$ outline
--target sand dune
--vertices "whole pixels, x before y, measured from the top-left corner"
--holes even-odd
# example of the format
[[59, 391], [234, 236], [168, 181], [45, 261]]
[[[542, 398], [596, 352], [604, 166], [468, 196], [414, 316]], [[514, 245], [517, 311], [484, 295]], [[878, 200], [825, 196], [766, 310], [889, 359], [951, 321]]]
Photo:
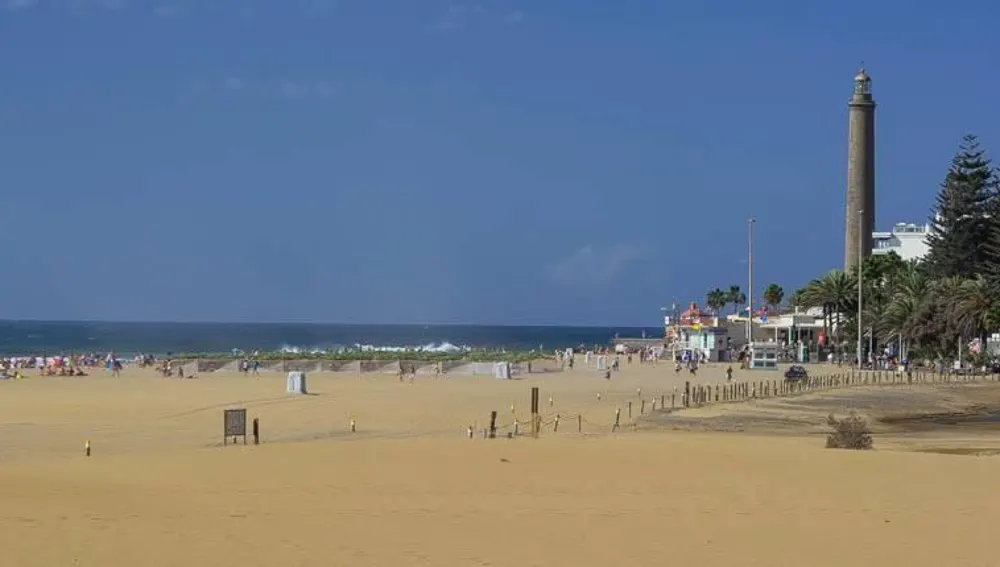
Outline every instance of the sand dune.
[[[1000, 459], [884, 451], [861, 453], [823, 450], [821, 439], [751, 437], [746, 435], [609, 430], [614, 410], [634, 401], [667, 395], [684, 380], [663, 367], [626, 370], [609, 383], [590, 370], [520, 381], [421, 378], [402, 384], [390, 376], [355, 378], [319, 374], [309, 377], [314, 396], [285, 396], [281, 376], [254, 378], [216, 374], [196, 380], [166, 380], [132, 370], [124, 378], [32, 379], [0, 384], [0, 543], [6, 566], [85, 565], [215, 565], [492, 566], [658, 564], [767, 566], [800, 565], [995, 565], [991, 533], [1000, 511], [993, 489]], [[540, 385], [544, 412], [584, 413], [589, 427], [582, 436], [571, 426], [535, 439], [470, 440], [464, 437], [466, 425], [483, 426], [490, 409], [527, 418], [529, 386]], [[221, 409], [237, 405], [262, 420], [264, 444], [221, 448]], [[83, 457], [83, 439], [93, 441], [94, 456]], [[349, 419], [357, 420], [358, 433], [347, 432]]]

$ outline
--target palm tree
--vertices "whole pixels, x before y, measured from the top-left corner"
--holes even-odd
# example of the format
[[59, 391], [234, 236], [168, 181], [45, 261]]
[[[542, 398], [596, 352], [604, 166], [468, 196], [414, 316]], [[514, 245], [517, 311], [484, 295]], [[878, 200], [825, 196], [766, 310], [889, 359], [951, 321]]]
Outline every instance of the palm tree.
[[802, 289], [797, 289], [790, 295], [787, 302], [789, 307], [794, 308], [799, 307], [799, 308], [803, 307], [801, 299]]
[[937, 338], [935, 349], [938, 357], [945, 357], [957, 347], [959, 341], [970, 337], [969, 333], [976, 331], [971, 321], [959, 306], [959, 300], [966, 290], [966, 280], [960, 276], [953, 276], [934, 281], [932, 302], [924, 302], [925, 312], [929, 306], [934, 308], [934, 313], [925, 313], [925, 332], [931, 329]]
[[775, 283], [770, 283], [765, 288], [763, 294], [763, 298], [768, 308], [768, 312], [777, 311], [778, 307], [784, 299], [784, 291], [782, 287]]
[[985, 346], [986, 340], [991, 330], [995, 329], [1000, 321], [998, 317], [1000, 309], [997, 299], [997, 287], [981, 275], [971, 279], [964, 280], [959, 287], [958, 294], [953, 300], [951, 315], [961, 338], [975, 337], [980, 339], [981, 344]]
[[896, 276], [894, 283], [893, 292], [880, 324], [883, 331], [889, 336], [895, 336], [903, 340], [901, 356], [907, 353], [911, 344], [919, 345], [920, 335], [918, 325], [918, 320], [924, 305], [931, 297], [931, 285], [916, 263], [907, 263]]
[[717, 288], [708, 292], [706, 296], [706, 305], [718, 316], [720, 312], [729, 302], [728, 296], [727, 292], [719, 288]]
[[800, 295], [802, 306], [806, 308], [820, 307], [824, 309], [825, 329], [828, 337], [831, 323], [836, 334], [835, 344], [840, 345], [842, 341], [843, 331], [842, 318], [847, 314], [857, 305], [857, 279], [840, 270], [833, 270], [823, 277], [812, 281], [803, 288]]
[[862, 324], [868, 328], [873, 342], [876, 347], [888, 341], [892, 333], [886, 329], [887, 312], [892, 299], [892, 288], [883, 282], [865, 286], [862, 319]]
[[[906, 358], [927, 358], [943, 362], [952, 358], [964, 342], [978, 338], [983, 348], [989, 335], [1000, 328], [1000, 274], [970, 277], [955, 276], [932, 279], [926, 267], [916, 262], [905, 262], [891, 254], [871, 256], [862, 267], [862, 297], [863, 303], [862, 326], [871, 329], [873, 340], [881, 343], [900, 341], [900, 355]], [[857, 322], [858, 279], [856, 272], [849, 274], [835, 270], [823, 277], [813, 280], [794, 294], [791, 300], [803, 308], [822, 308], [827, 335], [833, 329], [835, 345], [844, 345], [845, 333], [852, 336]], [[772, 302], [765, 289], [765, 301]], [[985, 352], [980, 352], [980, 359], [986, 358]]]
[[738, 311], [738, 307], [741, 303], [745, 303], [745, 295], [742, 293], [739, 285], [731, 285], [727, 293], [727, 302], [733, 304], [735, 315]]

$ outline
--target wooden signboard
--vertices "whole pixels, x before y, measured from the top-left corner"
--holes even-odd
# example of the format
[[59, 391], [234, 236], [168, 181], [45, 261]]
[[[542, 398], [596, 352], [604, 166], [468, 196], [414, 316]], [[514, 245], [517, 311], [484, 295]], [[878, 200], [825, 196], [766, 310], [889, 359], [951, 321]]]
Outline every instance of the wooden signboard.
[[228, 444], [228, 439], [232, 438], [235, 445], [238, 437], [242, 437], [244, 445], [246, 442], [246, 409], [228, 409], [224, 411], [224, 445]]

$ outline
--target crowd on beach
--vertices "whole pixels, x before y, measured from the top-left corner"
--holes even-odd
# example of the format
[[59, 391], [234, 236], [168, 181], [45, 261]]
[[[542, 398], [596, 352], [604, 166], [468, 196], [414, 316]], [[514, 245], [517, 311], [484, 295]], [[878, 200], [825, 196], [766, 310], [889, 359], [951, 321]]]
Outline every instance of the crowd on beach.
[[92, 367], [96, 365], [96, 355], [79, 355], [61, 356], [24, 356], [0, 358], [0, 379], [10, 378], [19, 379], [24, 377], [26, 373], [33, 371], [42, 376], [84, 376], [88, 373], [83, 369]]
[[[583, 355], [586, 363], [590, 364], [593, 359], [604, 359], [607, 373], [605, 377], [610, 377], [610, 372], [620, 370], [623, 358], [627, 365], [631, 365], [637, 357], [639, 364], [656, 364], [663, 355], [665, 349], [661, 346], [631, 347], [621, 344], [612, 347], [595, 345], [589, 350], [584, 344], [572, 349], [558, 349], [554, 351], [556, 360], [562, 368], [572, 370], [574, 367], [576, 355]], [[598, 362], [599, 367], [603, 366]]]
[[0, 357], [0, 379], [21, 379], [30, 373], [42, 376], [67, 376], [78, 377], [87, 376], [91, 369], [102, 367], [117, 376], [121, 371], [126, 363], [141, 367], [152, 366], [157, 359], [152, 355], [146, 354], [138, 354], [130, 361], [124, 361], [112, 352], [108, 353], [94, 353], [63, 355], [36, 355]]

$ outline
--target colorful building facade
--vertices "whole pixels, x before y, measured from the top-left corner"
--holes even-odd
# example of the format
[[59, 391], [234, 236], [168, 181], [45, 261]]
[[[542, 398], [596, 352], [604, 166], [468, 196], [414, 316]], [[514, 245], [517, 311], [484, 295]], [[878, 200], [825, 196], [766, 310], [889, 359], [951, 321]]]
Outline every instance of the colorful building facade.
[[680, 313], [676, 320], [666, 319], [665, 333], [667, 348], [673, 351], [675, 358], [683, 357], [685, 353], [690, 357], [705, 361], [718, 362], [729, 360], [729, 339], [726, 327], [721, 325], [718, 317], [710, 312], [699, 309], [696, 303], [692, 302], [687, 309]]

